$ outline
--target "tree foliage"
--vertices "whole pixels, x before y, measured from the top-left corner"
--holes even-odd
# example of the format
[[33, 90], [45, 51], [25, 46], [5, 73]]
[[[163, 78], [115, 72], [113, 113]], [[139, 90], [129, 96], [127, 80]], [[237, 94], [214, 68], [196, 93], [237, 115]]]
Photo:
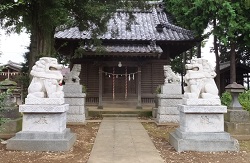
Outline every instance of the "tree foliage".
[[137, 6], [143, 7], [144, 3], [144, 0], [133, 1], [125, 0], [111, 0], [107, 1], [103, 0], [35, 0], [18, 0], [18, 3], [8, 0], [1, 0], [1, 8], [3, 8], [0, 13], [1, 26], [7, 29], [8, 31], [19, 32], [24, 28], [31, 34], [31, 42], [30, 49], [31, 53], [29, 58], [30, 62], [29, 68], [31, 68], [38, 57], [45, 56], [51, 56], [55, 55], [54, 42], [54, 34], [57, 29], [68, 28], [74, 26], [80, 27], [80, 30], [87, 30], [92, 29], [93, 35], [99, 32], [103, 32], [106, 30], [106, 26], [107, 20], [111, 17], [113, 12], [115, 12], [117, 8], [128, 10]]
[[[242, 105], [243, 109], [248, 110], [246, 111], [250, 111], [250, 90], [248, 90], [244, 92], [239, 94], [239, 99], [238, 99], [240, 104]], [[221, 97], [222, 106], [223, 105], [224, 105], [228, 107], [229, 107], [232, 101], [232, 97], [230, 93], [226, 91], [226, 92], [223, 93]]]
[[[248, 0], [239, 0], [235, 1], [229, 0], [190, 0], [186, 1], [180, 0], [165, 0], [167, 5], [167, 9], [176, 17], [176, 22], [182, 26], [186, 26], [186, 28], [190, 29], [196, 32], [197, 35], [202, 35], [203, 38], [205, 38], [212, 33], [216, 36], [215, 45], [221, 44], [225, 46], [230, 50], [231, 70], [231, 82], [235, 81], [236, 76], [234, 59], [236, 50], [242, 47], [250, 47], [250, 23], [249, 19], [250, 19]], [[204, 29], [206, 29], [213, 22], [211, 33], [204, 33]], [[217, 61], [217, 69], [218, 65], [219, 61]]]

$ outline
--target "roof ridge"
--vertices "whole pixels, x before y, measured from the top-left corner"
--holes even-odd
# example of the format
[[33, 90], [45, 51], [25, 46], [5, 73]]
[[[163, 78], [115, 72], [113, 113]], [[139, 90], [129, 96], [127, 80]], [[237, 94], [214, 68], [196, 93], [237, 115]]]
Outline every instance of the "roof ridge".
[[194, 33], [190, 30], [185, 29], [181, 27], [177, 26], [173, 24], [169, 23], [168, 18], [167, 21], [163, 21], [162, 18], [160, 20], [159, 15], [162, 17], [163, 11], [159, 12], [158, 13], [155, 7], [153, 7], [152, 12], [153, 18], [154, 16], [155, 24], [157, 25], [159, 24], [166, 27], [167, 28], [171, 29], [175, 31], [187, 34], [192, 34]]

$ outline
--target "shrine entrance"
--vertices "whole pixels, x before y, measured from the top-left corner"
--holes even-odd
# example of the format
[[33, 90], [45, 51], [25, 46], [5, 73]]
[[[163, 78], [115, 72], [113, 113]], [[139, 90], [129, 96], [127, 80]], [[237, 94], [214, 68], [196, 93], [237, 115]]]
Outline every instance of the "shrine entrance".
[[125, 66], [121, 67], [115, 66], [113, 67], [104, 67], [103, 70], [103, 100], [116, 101], [125, 101], [132, 98], [136, 98], [137, 96], [137, 67], [129, 67]]

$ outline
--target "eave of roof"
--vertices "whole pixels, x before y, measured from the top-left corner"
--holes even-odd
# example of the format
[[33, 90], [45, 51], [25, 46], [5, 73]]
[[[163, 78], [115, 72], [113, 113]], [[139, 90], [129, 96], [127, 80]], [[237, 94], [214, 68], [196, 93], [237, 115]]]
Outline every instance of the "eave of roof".
[[[225, 71], [225, 70], [230, 68], [230, 61], [227, 62], [221, 63], [220, 64], [220, 71]], [[237, 63], [236, 66], [238, 66], [250, 72], [250, 67], [240, 63]]]
[[12, 69], [16, 71], [21, 71], [22, 65], [21, 64], [10, 61], [7, 62], [9, 63], [1, 65], [2, 68], [4, 69], [8, 68]]
[[[97, 37], [102, 40], [115, 40], [138, 41], [176, 41], [195, 40], [192, 32], [188, 30], [182, 28], [171, 24], [166, 13], [153, 7], [151, 12], [134, 12], [135, 20], [131, 25], [129, 31], [127, 28], [127, 21], [129, 18], [127, 13], [121, 11], [115, 13], [113, 18], [111, 18], [107, 24], [107, 32]], [[73, 28], [62, 30], [64, 31], [59, 31], [54, 35], [56, 39], [78, 39], [82, 40], [91, 39], [92, 35], [91, 31], [79, 31], [78, 27], [73, 27]], [[157, 31], [156, 26], [160, 24], [163, 26], [162, 31]]]
[[101, 53], [107, 55], [112, 55], [117, 54], [123, 56], [160, 56], [163, 51], [160, 46], [154, 44], [148, 45], [142, 45], [144, 44], [136, 45], [117, 45], [111, 44], [113, 45], [104, 45], [100, 47], [88, 46], [81, 46], [80, 49], [82, 49], [86, 51], [87, 52], [97, 52], [95, 53], [86, 53], [86, 55], [98, 55], [98, 51], [99, 51], [103, 52]]

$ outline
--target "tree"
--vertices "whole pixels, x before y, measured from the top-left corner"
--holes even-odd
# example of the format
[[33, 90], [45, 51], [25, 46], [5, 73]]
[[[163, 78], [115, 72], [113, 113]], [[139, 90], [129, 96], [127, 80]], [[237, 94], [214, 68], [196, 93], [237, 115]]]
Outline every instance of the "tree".
[[30, 34], [31, 32], [31, 39], [29, 63], [30, 63], [29, 68], [33, 66], [38, 57], [45, 56], [52, 56], [55, 54], [54, 45], [54, 34], [57, 28], [66, 28], [74, 26], [78, 26], [82, 30], [88, 30], [92, 29], [93, 33], [94, 34], [105, 31], [107, 22], [117, 8], [125, 8], [123, 9], [128, 10], [135, 6], [143, 6], [143, 0], [136, 1], [122, 0], [111, 0], [107, 1], [101, 0], [90, 0], [86, 1], [80, 0], [25, 0], [15, 0], [19, 3], [11, 2], [8, 0], [1, 0], [1, 8], [3, 8], [0, 13], [1, 26], [6, 28], [8, 31], [19, 32], [25, 27]]
[[[205, 28], [212, 22], [213, 27], [211, 33], [202, 34], [203, 39], [210, 34], [214, 34], [214, 48], [216, 56], [216, 72], [219, 76], [219, 58], [218, 47], [220, 43], [230, 48], [231, 64], [231, 83], [235, 81], [236, 74], [235, 69], [235, 64], [234, 60], [235, 56], [235, 51], [239, 45], [237, 40], [239, 39], [244, 40], [244, 45], [249, 46], [249, 42], [250, 40], [249, 35], [250, 31], [249, 14], [248, 10], [249, 8], [247, 0], [240, 0], [236, 1], [228, 0], [221, 0], [217, 1], [211, 0], [192, 0], [188, 1], [176, 0], [166, 0], [168, 8], [176, 17], [177, 22], [183, 26], [184, 24], [188, 24], [189, 29], [194, 30], [198, 35], [202, 33]], [[216, 84], [219, 84], [218, 80]]]

